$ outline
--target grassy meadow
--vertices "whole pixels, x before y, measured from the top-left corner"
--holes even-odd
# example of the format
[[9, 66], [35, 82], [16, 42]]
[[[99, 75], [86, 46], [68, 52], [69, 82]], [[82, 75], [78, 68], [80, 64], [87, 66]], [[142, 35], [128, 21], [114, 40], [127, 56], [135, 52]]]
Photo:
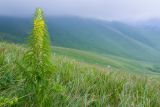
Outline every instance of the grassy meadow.
[[[50, 75], [51, 79], [50, 80], [49, 88], [44, 90], [45, 91], [44, 95], [46, 98], [45, 107], [160, 107], [160, 92], [159, 90], [160, 84], [158, 76], [150, 75], [145, 75], [141, 73], [131, 73], [115, 68], [112, 69], [107, 67], [101, 66], [98, 64], [92, 64], [88, 62], [78, 60], [83, 58], [72, 58], [66, 55], [66, 57], [59, 52], [65, 50], [64, 48], [54, 47], [52, 51], [56, 52], [52, 54], [53, 69], [54, 74]], [[38, 102], [34, 99], [34, 91], [29, 92], [27, 88], [25, 88], [25, 82], [23, 73], [27, 68], [23, 67], [23, 57], [27, 49], [25, 45], [18, 45], [10, 43], [1, 42], [0, 45], [0, 102], [0, 106], [5, 107], [34, 107], [37, 105], [43, 105]], [[85, 57], [85, 53], [81, 52], [84, 59], [88, 59], [86, 57], [89, 57], [89, 55]], [[43, 97], [39, 94], [37, 94], [36, 97]], [[66, 49], [68, 52], [72, 50]]]
[[[160, 69], [157, 63], [159, 57], [152, 59], [155, 55], [159, 56], [159, 51], [155, 49], [134, 40], [131, 41], [135, 44], [131, 47], [124, 42], [121, 41], [123, 45], [125, 45], [130, 49], [135, 49], [140, 46], [139, 51], [133, 50], [124, 54], [126, 48], [122, 46], [124, 48], [117, 47], [119, 51], [113, 50], [116, 49], [109, 46], [106, 46], [112, 50], [121, 55], [112, 54], [113, 52], [106, 54], [105, 55], [103, 51], [98, 53], [77, 48], [52, 47], [49, 34], [43, 13], [43, 9], [37, 8], [35, 14], [33, 24], [33, 28], [29, 38], [29, 42], [28, 45], [24, 44], [16, 44], [9, 42], [0, 41], [0, 107], [160, 107], [160, 80], [159, 75]], [[112, 39], [117, 41], [117, 37], [124, 41], [120, 36], [130, 40], [126, 35], [120, 33], [116, 30], [113, 30], [119, 34]], [[145, 54], [149, 50], [153, 51], [153, 53]], [[129, 58], [131, 54], [135, 55], [135, 58]], [[7, 38], [4, 33], [2, 38]], [[115, 42], [109, 41], [113, 44]], [[141, 53], [141, 55], [136, 54], [137, 53]], [[135, 59], [141, 57], [139, 60]], [[93, 46], [90, 44], [91, 48]], [[150, 58], [145, 58], [150, 56]], [[73, 46], [77, 46], [73, 44]]]

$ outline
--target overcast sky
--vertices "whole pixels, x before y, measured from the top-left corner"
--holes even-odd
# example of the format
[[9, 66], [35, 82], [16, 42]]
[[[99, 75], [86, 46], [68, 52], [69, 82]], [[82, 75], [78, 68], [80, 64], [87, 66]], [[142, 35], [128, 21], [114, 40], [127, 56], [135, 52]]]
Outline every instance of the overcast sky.
[[44, 10], [46, 15], [50, 16], [59, 15], [70, 15], [95, 18], [110, 20], [121, 20], [125, 21], [140, 20], [145, 20], [153, 18], [160, 18], [160, 0], [0, 0], [0, 15], [15, 16], [29, 16], [33, 14], [36, 7], [42, 7]]

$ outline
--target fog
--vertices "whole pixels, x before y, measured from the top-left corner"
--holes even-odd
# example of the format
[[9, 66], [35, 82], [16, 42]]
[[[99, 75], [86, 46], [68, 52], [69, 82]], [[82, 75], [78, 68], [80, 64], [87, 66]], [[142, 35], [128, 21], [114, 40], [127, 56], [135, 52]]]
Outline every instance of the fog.
[[102, 19], [107, 20], [115, 20], [128, 21], [145, 20], [155, 18], [160, 18], [160, 0], [0, 0], [0, 16], [12, 16], [25, 17], [29, 16], [33, 14], [36, 7], [40, 7], [44, 9], [45, 13], [47, 16], [68, 15], [85, 17]]

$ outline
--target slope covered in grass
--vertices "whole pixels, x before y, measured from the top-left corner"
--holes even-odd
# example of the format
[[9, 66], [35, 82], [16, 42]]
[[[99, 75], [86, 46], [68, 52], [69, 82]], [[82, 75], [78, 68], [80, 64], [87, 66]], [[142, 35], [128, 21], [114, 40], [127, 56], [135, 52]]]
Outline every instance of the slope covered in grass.
[[[159, 79], [154, 76], [149, 76], [141, 74], [137, 75], [138, 74], [129, 73], [122, 71], [112, 70], [108, 68], [97, 65], [93, 65], [87, 61], [83, 60], [83, 62], [78, 62], [84, 58], [78, 58], [74, 57], [70, 58], [70, 55], [76, 53], [76, 52], [82, 54], [82, 57], [89, 53], [82, 52], [74, 50], [56, 48], [52, 48], [56, 54], [53, 55], [54, 73], [53, 75], [49, 75], [53, 78], [50, 80], [52, 89], [47, 97], [49, 103], [54, 107], [83, 107], [81, 106], [90, 107], [104, 107], [108, 106], [115, 107], [160, 107], [160, 93], [159, 88], [160, 86]], [[24, 53], [27, 49], [23, 46], [12, 44], [4, 43], [0, 43], [0, 102], [0, 106], [4, 107], [9, 106], [21, 107], [23, 106], [27, 107], [31, 107], [35, 102], [34, 98], [29, 104], [25, 99], [30, 97], [33, 93], [24, 94], [25, 91], [27, 91], [24, 87], [24, 82], [23, 73], [25, 69], [23, 66], [23, 61], [22, 56], [23, 58]], [[60, 51], [68, 54], [64, 55], [60, 54]], [[90, 55], [86, 56], [90, 58]], [[48, 91], [46, 88], [46, 94]]]
[[[102, 56], [98, 54], [93, 53], [80, 50], [73, 49], [67, 48], [58, 47], [54, 47], [53, 49], [53, 53], [57, 55], [66, 56], [70, 58], [75, 59], [81, 62], [88, 63], [93, 65], [97, 65], [103, 67], [109, 68], [110, 69], [117, 70], [121, 71], [121, 70], [129, 72], [132, 71], [130, 72], [144, 73], [153, 74], [153, 72], [149, 69], [152, 69], [154, 65], [154, 63], [149, 63], [142, 61], [138, 61], [125, 58], [117, 57], [118, 56], [108, 55]], [[159, 72], [159, 70], [156, 71]]]

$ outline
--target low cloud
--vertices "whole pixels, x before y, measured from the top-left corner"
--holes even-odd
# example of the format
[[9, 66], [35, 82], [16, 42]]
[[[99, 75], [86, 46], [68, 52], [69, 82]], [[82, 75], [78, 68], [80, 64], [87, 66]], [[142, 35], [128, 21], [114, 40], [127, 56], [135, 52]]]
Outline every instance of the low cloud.
[[157, 17], [160, 17], [160, 1], [158, 0], [0, 0], [0, 15], [15, 16], [21, 16], [25, 17], [33, 14], [36, 7], [42, 7], [45, 11], [46, 14], [50, 16], [57, 15], [72, 15], [86, 17], [97, 18], [113, 20], [144, 20]]

